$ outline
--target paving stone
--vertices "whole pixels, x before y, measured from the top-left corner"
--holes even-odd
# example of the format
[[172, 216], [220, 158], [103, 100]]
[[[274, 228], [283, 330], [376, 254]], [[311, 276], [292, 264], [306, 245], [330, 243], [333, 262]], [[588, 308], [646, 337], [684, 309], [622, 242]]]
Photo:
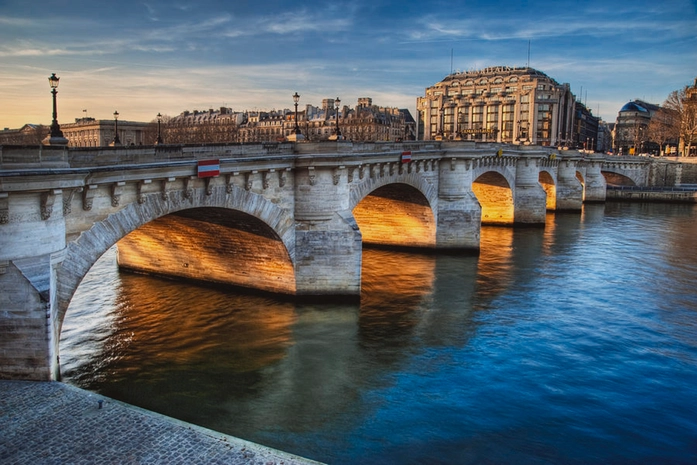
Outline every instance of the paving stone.
[[[142, 409], [59, 382], [36, 382], [0, 380], [0, 463], [8, 465], [95, 464], [117, 463], [122, 464], [184, 464], [269, 465], [310, 465], [316, 462], [190, 424]], [[103, 401], [100, 409], [99, 400]]]

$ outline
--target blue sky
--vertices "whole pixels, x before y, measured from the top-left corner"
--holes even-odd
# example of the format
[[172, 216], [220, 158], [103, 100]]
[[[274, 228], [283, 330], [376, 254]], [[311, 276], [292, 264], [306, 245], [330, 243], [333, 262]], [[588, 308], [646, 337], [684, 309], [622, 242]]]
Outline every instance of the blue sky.
[[415, 109], [416, 97], [454, 70], [469, 70], [492, 66], [524, 66], [528, 64], [562, 83], [569, 82], [574, 93], [598, 115], [612, 122], [623, 104], [637, 98], [661, 104], [670, 92], [692, 83], [697, 75], [697, 0], [633, 1], [457, 1], [406, 0], [298, 1], [181, 0], [167, 1], [0, 0], [0, 127], [19, 128], [25, 123], [51, 123], [51, 98], [47, 79], [53, 71], [61, 78], [58, 94], [59, 123], [67, 123], [85, 115], [108, 120], [117, 109], [124, 120], [151, 121], [158, 112], [174, 116], [185, 110], [231, 107], [236, 110], [292, 108], [292, 93], [301, 93], [301, 105], [339, 96], [344, 103], [354, 106], [358, 97], [372, 97], [375, 104]]

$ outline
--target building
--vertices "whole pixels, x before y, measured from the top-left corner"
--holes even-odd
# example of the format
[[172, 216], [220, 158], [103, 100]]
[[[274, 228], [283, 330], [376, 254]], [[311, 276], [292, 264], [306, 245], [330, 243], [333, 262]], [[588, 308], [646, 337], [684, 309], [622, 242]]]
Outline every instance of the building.
[[16, 129], [5, 128], [4, 130], [0, 131], [0, 145], [40, 145], [50, 131], [50, 127], [48, 126], [32, 124], [25, 124], [22, 128]]
[[568, 84], [561, 84], [540, 71], [527, 67], [514, 68], [499, 66], [476, 71], [459, 72], [449, 75], [442, 81], [426, 89], [425, 96], [417, 98], [417, 109], [419, 114], [420, 138], [427, 140], [465, 140], [494, 141], [508, 143], [524, 143], [550, 146], [568, 146], [573, 143], [572, 136], [575, 99]]
[[572, 147], [589, 151], [597, 151], [597, 143], [599, 139], [599, 126], [600, 118], [593, 116], [592, 111], [582, 103], [578, 101], [575, 104], [575, 114], [572, 137]]
[[199, 143], [203, 142], [214, 143], [236, 142], [239, 138], [238, 131], [246, 116], [244, 113], [234, 112], [231, 108], [221, 107], [217, 110], [211, 109], [204, 111], [184, 111], [180, 115], [167, 119], [163, 122], [162, 131], [162, 138], [165, 144], [176, 144]]
[[650, 121], [653, 116], [660, 108], [660, 106], [639, 100], [633, 100], [624, 105], [619, 111], [615, 126], [613, 147], [616, 154], [628, 154], [633, 155], [641, 153], [648, 153], [652, 151], [661, 151], [655, 142], [650, 142], [648, 131]]
[[115, 131], [115, 127], [118, 126], [119, 138], [121, 145], [152, 145], [156, 136], [156, 129], [153, 123], [148, 123], [128, 121], [118, 121], [117, 125], [115, 120], [97, 120], [91, 117], [85, 117], [81, 118], [76, 118], [74, 123], [61, 124], [61, 129], [65, 138], [68, 139], [68, 146], [73, 147], [93, 147], [108, 146], [114, 142]]
[[612, 150], [612, 135], [614, 128], [615, 123], [610, 123], [600, 120], [598, 130], [598, 138], [596, 146], [596, 151], [603, 153], [610, 153]]
[[[337, 139], [337, 123], [342, 139], [356, 141], [390, 141], [415, 139], [415, 121], [408, 110], [373, 105], [371, 98], [363, 97], [358, 99], [355, 109], [345, 105], [336, 108], [335, 99], [329, 98], [323, 99], [320, 108], [309, 104], [303, 110], [298, 112], [298, 126], [306, 141], [319, 141]], [[290, 135], [295, 133], [295, 111], [285, 109], [266, 112], [247, 112], [239, 127], [236, 142], [274, 142], [286, 140]]]

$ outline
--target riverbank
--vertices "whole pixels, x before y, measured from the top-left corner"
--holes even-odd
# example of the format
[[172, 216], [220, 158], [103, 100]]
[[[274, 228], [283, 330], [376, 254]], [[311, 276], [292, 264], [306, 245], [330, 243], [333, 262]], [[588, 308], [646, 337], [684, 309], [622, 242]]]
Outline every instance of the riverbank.
[[102, 463], [137, 464], [249, 464], [308, 465], [316, 462], [180, 421], [59, 382], [33, 382], [0, 380], [0, 462], [4, 464], [51, 464], [62, 463], [79, 464]]
[[657, 202], [680, 203], [697, 203], [697, 186], [691, 185], [690, 186], [669, 188], [669, 187], [654, 188], [644, 187], [608, 186], [606, 193], [606, 200], [628, 201], [641, 202]]

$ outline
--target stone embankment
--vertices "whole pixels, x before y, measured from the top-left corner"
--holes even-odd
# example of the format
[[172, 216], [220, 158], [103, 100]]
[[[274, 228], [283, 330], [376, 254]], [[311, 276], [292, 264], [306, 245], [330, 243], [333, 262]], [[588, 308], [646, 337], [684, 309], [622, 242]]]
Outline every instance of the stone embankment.
[[632, 201], [641, 202], [660, 202], [683, 203], [697, 203], [697, 185], [684, 185], [677, 187], [643, 187], [607, 186], [606, 200]]
[[211, 464], [308, 465], [316, 462], [176, 420], [58, 382], [0, 381], [0, 463], [9, 465], [44, 464]]

